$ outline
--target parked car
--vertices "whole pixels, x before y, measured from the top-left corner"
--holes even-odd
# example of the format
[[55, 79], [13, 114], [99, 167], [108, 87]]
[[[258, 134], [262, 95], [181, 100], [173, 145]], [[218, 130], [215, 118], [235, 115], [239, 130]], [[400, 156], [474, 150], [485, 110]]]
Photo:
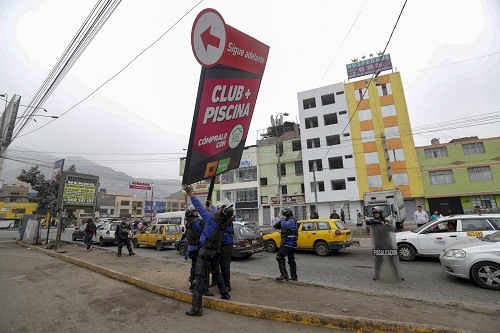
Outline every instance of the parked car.
[[115, 232], [117, 228], [117, 226], [121, 223], [118, 221], [114, 221], [112, 222], [106, 222], [99, 226], [96, 231], [96, 235], [93, 236], [92, 241], [93, 242], [97, 242], [100, 246], [104, 246], [108, 244], [117, 244], [115, 237]]
[[487, 289], [500, 290], [500, 231], [481, 237], [480, 241], [468, 240], [457, 243], [443, 250], [440, 256], [440, 260], [441, 264], [447, 273], [451, 275], [467, 279], [472, 279], [480, 286]]
[[[233, 227], [234, 231], [233, 235], [233, 239], [232, 258], [249, 258], [255, 253], [264, 251], [264, 245], [263, 241], [262, 236], [258, 233], [251, 227], [240, 222], [233, 222]], [[185, 255], [188, 245], [188, 243], [186, 238], [184, 234], [181, 239], [175, 243], [175, 248], [181, 255]]]
[[[350, 229], [346, 227], [339, 219], [310, 219], [298, 221], [298, 230], [297, 249], [306, 250], [314, 250], [318, 256], [326, 256], [332, 252], [337, 252], [352, 245], [353, 244], [352, 233]], [[276, 231], [264, 235], [263, 237], [266, 250], [270, 252], [274, 252], [278, 250], [281, 244], [281, 238], [280, 231]]]
[[[75, 229], [72, 234], [72, 239], [73, 241], [80, 240], [84, 241], [83, 240], [87, 223], [83, 223], [79, 228], [75, 228]], [[100, 223], [96, 223], [96, 228], [100, 228], [98, 227], [102, 224]]]
[[133, 246], [137, 248], [142, 245], [145, 246], [155, 246], [157, 250], [161, 251], [167, 246], [173, 245], [182, 237], [181, 228], [179, 225], [169, 224], [157, 224], [148, 227], [141, 231], [134, 234], [132, 241]]
[[500, 214], [484, 214], [482, 215], [474, 214], [472, 215], [454, 215], [441, 218], [436, 221], [430, 222], [411, 231], [401, 232], [396, 233], [396, 239], [398, 246], [398, 252], [400, 260], [405, 261], [412, 261], [418, 256], [432, 256], [439, 257], [443, 249], [452, 247], [458, 242], [470, 239], [475, 240], [499, 230], [500, 220]]

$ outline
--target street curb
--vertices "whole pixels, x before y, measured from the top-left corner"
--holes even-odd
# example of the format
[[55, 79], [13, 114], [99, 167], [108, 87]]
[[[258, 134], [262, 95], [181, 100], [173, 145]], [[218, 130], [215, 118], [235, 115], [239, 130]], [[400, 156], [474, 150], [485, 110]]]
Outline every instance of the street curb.
[[[207, 297], [203, 299], [203, 306], [209, 308], [221, 311], [258, 318], [336, 329], [349, 330], [360, 332], [366, 332], [381, 333], [386, 332], [401, 333], [405, 332], [426, 333], [457, 333], [466, 331], [458, 331], [440, 327], [397, 322], [336, 315], [332, 315], [303, 311], [283, 309], [273, 307], [250, 304], [240, 302], [216, 299]], [[95, 272], [100, 274], [132, 285], [154, 293], [187, 303], [191, 303], [192, 298], [192, 294], [187, 292], [172, 289], [118, 272], [78, 259], [73, 258], [66, 255], [18, 241], [15, 243], [27, 248], [29, 248], [75, 265]]]

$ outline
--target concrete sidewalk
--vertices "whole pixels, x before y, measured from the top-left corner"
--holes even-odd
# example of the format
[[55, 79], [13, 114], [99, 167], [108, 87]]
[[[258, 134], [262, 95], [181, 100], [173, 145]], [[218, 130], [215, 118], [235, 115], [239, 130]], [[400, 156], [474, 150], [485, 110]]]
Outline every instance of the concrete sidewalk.
[[[219, 300], [215, 287], [216, 297], [204, 297], [204, 307], [249, 316], [330, 328], [362, 331], [363, 332], [437, 332], [478, 331], [479, 326], [481, 332], [497, 332], [499, 327], [498, 311], [479, 308], [472, 309], [455, 305], [411, 300], [384, 295], [369, 294], [314, 285], [303, 282], [277, 282], [272, 279], [237, 273], [233, 273], [231, 278], [233, 290], [230, 301]], [[23, 245], [101, 274], [162, 295], [186, 302], [185, 310], [189, 309], [191, 300], [188, 282], [190, 262], [167, 260], [158, 260], [142, 257], [125, 255], [120, 258], [116, 258], [116, 252], [98, 249], [86, 253], [82, 247], [72, 244], [65, 244], [60, 248], [66, 253], [59, 253], [36, 246]], [[468, 318], [457, 322], [456, 318]]]

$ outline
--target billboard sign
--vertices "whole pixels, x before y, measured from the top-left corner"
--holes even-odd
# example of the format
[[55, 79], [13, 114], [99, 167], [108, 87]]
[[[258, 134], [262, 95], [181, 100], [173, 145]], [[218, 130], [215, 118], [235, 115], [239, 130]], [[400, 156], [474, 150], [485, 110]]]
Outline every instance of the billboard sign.
[[[241, 32], [225, 24], [219, 13], [212, 9], [206, 9], [199, 14], [194, 23], [192, 33], [192, 45], [195, 56], [203, 67], [201, 74], [191, 132], [190, 140], [183, 177], [183, 183], [190, 184], [213, 177], [227, 171], [239, 167], [241, 158], [254, 110], [267, 57], [269, 50], [268, 46]], [[234, 46], [238, 45], [240, 51], [234, 51]], [[234, 52], [229, 51], [233, 47]]]
[[95, 207], [99, 181], [99, 177], [85, 174], [72, 173], [62, 172], [61, 181], [59, 187], [58, 204], [58, 208], [61, 208], [61, 204], [65, 208], [73, 207], [77, 208], [88, 207]]
[[147, 182], [132, 181], [130, 182], [129, 183], [129, 188], [132, 189], [148, 190], [152, 190], [152, 186], [151, 184]]
[[388, 54], [381, 56], [372, 58], [349, 64], [346, 65], [348, 79], [354, 78], [375, 73], [379, 73], [383, 71], [393, 69], [392, 64], [390, 54]]
[[51, 180], [56, 180], [57, 176], [58, 175], [62, 173], [64, 165], [65, 159], [63, 159], [56, 161], [54, 164], [52, 176]]

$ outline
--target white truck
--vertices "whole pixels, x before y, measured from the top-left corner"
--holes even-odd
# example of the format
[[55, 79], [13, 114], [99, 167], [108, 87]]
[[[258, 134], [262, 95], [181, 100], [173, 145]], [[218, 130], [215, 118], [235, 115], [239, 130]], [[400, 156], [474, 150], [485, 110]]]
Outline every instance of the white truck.
[[368, 192], [364, 194], [364, 205], [365, 219], [373, 218], [372, 211], [372, 207], [378, 206], [382, 209], [384, 217], [393, 225], [398, 229], [403, 229], [403, 225], [406, 217], [404, 202], [402, 192], [399, 190], [382, 190], [384, 191]]

